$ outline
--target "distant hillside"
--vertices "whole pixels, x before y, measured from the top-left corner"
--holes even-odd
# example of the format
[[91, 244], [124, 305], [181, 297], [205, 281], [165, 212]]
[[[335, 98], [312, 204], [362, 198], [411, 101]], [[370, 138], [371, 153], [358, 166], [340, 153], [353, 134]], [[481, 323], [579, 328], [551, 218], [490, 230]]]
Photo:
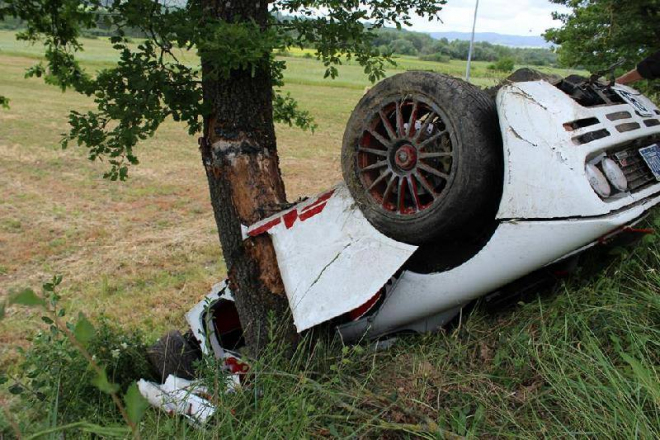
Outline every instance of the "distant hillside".
[[[493, 44], [515, 47], [548, 48], [552, 45], [546, 41], [542, 36], [529, 36], [509, 35], [487, 32], [475, 33], [475, 41], [480, 42], [487, 42]], [[471, 37], [470, 32], [431, 32], [430, 34], [433, 38], [438, 39], [446, 38], [450, 41], [455, 40], [464, 40], [469, 41]]]

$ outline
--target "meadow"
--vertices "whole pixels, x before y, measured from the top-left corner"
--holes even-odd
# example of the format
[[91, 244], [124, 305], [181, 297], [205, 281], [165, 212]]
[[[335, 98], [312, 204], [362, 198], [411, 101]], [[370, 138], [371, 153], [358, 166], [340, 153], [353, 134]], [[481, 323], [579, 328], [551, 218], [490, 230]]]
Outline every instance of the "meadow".
[[[218, 397], [220, 410], [211, 425], [197, 431], [184, 421], [150, 410], [141, 425], [143, 438], [384, 437], [559, 437], [660, 438], [660, 244], [652, 236], [639, 247], [595, 258], [605, 271], [583, 271], [508, 308], [491, 311], [481, 303], [441, 334], [401, 338], [391, 350], [373, 351], [367, 343], [345, 348], [337, 341], [301, 346], [292, 362], [283, 361], [277, 348], [253, 368], [260, 373], [258, 391]], [[127, 332], [140, 331], [149, 342], [170, 328], [185, 328], [183, 314], [226, 274], [196, 140], [181, 125], [168, 121], [136, 151], [141, 163], [132, 169], [127, 183], [110, 182], [101, 178], [108, 165], [88, 160], [84, 151], [71, 147], [63, 151], [58, 144], [67, 127], [68, 110], [93, 109], [91, 100], [24, 77], [25, 70], [40, 59], [40, 48], [15, 41], [13, 32], [0, 31], [0, 95], [9, 97], [11, 109], [0, 111], [0, 299], [27, 285], [36, 288], [56, 273], [65, 277], [59, 292], [69, 317], [83, 312], [93, 320], [105, 319]], [[301, 50], [286, 54], [285, 87], [315, 118], [319, 128], [312, 134], [279, 124], [276, 128], [283, 175], [289, 200], [321, 191], [341, 180], [339, 154], [345, 122], [369, 83], [359, 66], [347, 62], [336, 80], [323, 80], [323, 66]], [[21, 431], [31, 433], [81, 418], [103, 426], [118, 422], [110, 404], [85, 413], [61, 407], [53, 395], [29, 404], [8, 392], [9, 383], [0, 386], [0, 404], [14, 412]], [[47, 328], [36, 311], [10, 306], [0, 324], [0, 369], [11, 378], [21, 379], [20, 364], [36, 332]], [[86, 39], [82, 62], [91, 72], [117, 61], [106, 39]], [[465, 62], [434, 63], [401, 56], [389, 75], [408, 69], [433, 70], [457, 76], [464, 75]], [[501, 79], [479, 62], [473, 64], [473, 81], [480, 86], [491, 86]], [[9, 420], [0, 419], [0, 438], [13, 432]], [[545, 69], [565, 76], [568, 71]]]

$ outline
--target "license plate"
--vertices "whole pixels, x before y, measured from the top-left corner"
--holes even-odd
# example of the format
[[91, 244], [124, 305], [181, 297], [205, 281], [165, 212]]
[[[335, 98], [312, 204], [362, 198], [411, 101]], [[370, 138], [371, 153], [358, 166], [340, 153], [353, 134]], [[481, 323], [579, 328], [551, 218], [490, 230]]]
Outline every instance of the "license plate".
[[638, 114], [642, 117], [650, 117], [654, 115], [651, 109], [647, 108], [645, 104], [641, 102], [642, 101], [636, 97], [640, 95], [634, 94], [622, 89], [616, 88], [612, 89], [627, 103], [633, 107]]
[[639, 152], [646, 163], [651, 170], [657, 180], [660, 181], [660, 146], [657, 144], [653, 144], [653, 145], [646, 147], [640, 149]]

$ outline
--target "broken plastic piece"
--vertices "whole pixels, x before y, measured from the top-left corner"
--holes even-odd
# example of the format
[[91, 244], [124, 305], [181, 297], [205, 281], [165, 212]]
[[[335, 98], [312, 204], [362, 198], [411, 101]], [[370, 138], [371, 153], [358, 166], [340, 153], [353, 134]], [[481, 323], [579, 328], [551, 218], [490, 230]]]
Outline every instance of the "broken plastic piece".
[[[138, 389], [151, 405], [161, 409], [169, 414], [177, 414], [185, 417], [195, 424], [203, 424], [216, 412], [216, 407], [208, 400], [201, 396], [208, 396], [208, 390], [194, 382], [171, 375], [169, 375], [164, 384], [158, 384], [142, 379], [138, 381]], [[234, 389], [230, 385], [228, 391]]]

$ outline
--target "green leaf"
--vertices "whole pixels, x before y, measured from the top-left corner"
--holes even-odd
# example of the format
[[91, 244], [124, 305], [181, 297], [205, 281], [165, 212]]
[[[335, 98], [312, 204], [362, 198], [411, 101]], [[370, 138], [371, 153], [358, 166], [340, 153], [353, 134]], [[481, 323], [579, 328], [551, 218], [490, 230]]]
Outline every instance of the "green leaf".
[[44, 291], [53, 292], [54, 292], [56, 287], [60, 284], [62, 280], [62, 276], [60, 275], [54, 275], [50, 283], [44, 283], [42, 286]]
[[111, 383], [108, 379], [105, 369], [102, 369], [100, 373], [95, 376], [91, 381], [92, 385], [96, 386], [99, 390], [105, 393], [110, 394], [118, 392], [119, 387], [117, 384]]
[[54, 323], [52, 319], [47, 316], [42, 316], [41, 318], [44, 323], [49, 324], [49, 325]]
[[137, 384], [133, 383], [128, 389], [124, 398], [128, 415], [130, 420], [135, 423], [138, 423], [141, 419], [144, 413], [149, 406], [148, 402], [140, 393]]
[[8, 390], [11, 394], [16, 395], [23, 393], [24, 389], [20, 385], [16, 384], [14, 384], [8, 388]]
[[4, 301], [0, 302], [0, 320], [1, 320], [5, 317], [6, 311], [6, 303], [7, 302]]
[[26, 288], [17, 294], [13, 295], [10, 299], [10, 304], [16, 304], [28, 306], [44, 306], [45, 302], [43, 299], [38, 297], [32, 289]]
[[95, 330], [93, 326], [89, 320], [80, 312], [78, 320], [74, 328], [73, 332], [75, 336], [78, 341], [84, 344], [88, 343], [95, 335]]

